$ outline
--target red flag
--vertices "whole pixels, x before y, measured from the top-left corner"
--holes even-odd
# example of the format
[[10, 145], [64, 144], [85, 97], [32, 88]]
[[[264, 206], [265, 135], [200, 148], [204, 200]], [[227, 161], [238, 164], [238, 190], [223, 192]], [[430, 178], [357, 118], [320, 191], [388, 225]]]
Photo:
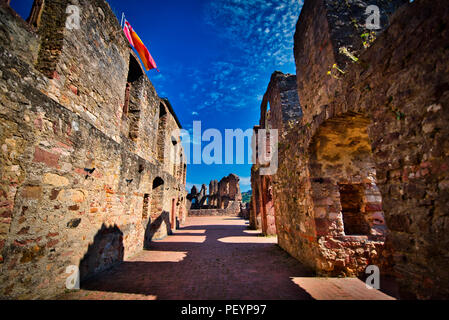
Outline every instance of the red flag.
[[[127, 21], [126, 20], [125, 25], [130, 34], [130, 38], [128, 38], [128, 39], [138, 53], [143, 63], [146, 70], [157, 69], [157, 66], [154, 60], [148, 50], [143, 43], [136, 33]], [[126, 36], [126, 32], [125, 30], [125, 34]]]
[[126, 37], [131, 45], [134, 47], [134, 44], [132, 39], [130, 30], [127, 24], [125, 24], [124, 27], [123, 31], [124, 31]]

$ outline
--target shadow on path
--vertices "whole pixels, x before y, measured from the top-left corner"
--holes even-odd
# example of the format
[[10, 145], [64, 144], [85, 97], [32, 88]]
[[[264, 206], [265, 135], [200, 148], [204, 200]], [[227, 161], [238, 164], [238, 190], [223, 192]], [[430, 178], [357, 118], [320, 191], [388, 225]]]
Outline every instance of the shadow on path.
[[82, 283], [82, 290], [76, 294], [88, 296], [88, 291], [117, 293], [120, 300], [120, 294], [133, 294], [151, 296], [158, 299], [215, 300], [255, 300], [259, 299], [278, 300], [312, 299], [308, 293], [293, 282], [291, 278], [312, 276], [301, 264], [278, 247], [275, 238], [265, 238], [254, 232], [248, 231], [244, 220], [232, 218], [204, 217], [189, 219], [189, 224], [164, 240], [151, 242], [146, 250], [131, 259], [89, 281]]

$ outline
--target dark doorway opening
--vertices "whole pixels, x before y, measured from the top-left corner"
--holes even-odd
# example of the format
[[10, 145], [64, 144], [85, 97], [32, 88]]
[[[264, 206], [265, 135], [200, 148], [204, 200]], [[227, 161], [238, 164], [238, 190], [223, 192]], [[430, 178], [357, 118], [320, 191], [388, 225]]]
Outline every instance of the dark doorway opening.
[[344, 231], [346, 235], [369, 235], [370, 227], [364, 216], [364, 194], [365, 190], [363, 184], [339, 184], [340, 200], [342, 208], [343, 219], [344, 227]]
[[160, 103], [159, 110], [158, 132], [157, 137], [157, 157], [159, 161], [164, 162], [165, 154], [165, 140], [167, 120], [167, 112], [165, 107], [163, 103]]

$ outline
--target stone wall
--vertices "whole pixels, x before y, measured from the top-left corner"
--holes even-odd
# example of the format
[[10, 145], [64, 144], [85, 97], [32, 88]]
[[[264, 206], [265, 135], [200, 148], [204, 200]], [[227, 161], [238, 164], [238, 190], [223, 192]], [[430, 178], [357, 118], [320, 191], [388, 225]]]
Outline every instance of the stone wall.
[[53, 0], [45, 3], [38, 32], [43, 38], [36, 67], [51, 79], [47, 89], [48, 95], [61, 104], [98, 128], [116, 141], [120, 143], [120, 125], [130, 58], [129, 45], [126, 38], [121, 30], [120, 25], [108, 4], [102, 0], [88, 0], [77, 1], [77, 5], [80, 9], [80, 29], [66, 29], [65, 25], [67, 16], [66, 9], [71, 2], [67, 0]]
[[209, 215], [213, 216], [218, 215], [237, 215], [241, 214], [242, 195], [241, 195], [239, 182], [240, 178], [234, 174], [230, 174], [229, 176], [222, 178], [219, 182], [216, 180], [211, 181], [209, 185], [209, 194], [207, 194], [207, 187], [204, 183], [199, 193], [195, 185], [193, 186], [191, 192], [187, 195], [189, 211], [189, 215], [195, 216], [196, 215]]
[[[125, 93], [132, 59], [141, 70], [140, 64], [121, 35], [120, 26], [106, 2], [99, 1], [79, 1], [83, 14], [80, 30], [63, 30], [63, 37], [60, 52], [54, 51], [57, 57], [43, 68], [42, 61], [32, 52], [28, 55], [7, 40], [0, 47], [0, 164], [1, 168], [0, 213], [0, 297], [25, 299], [50, 297], [65, 290], [68, 266], [74, 265], [80, 268], [82, 281], [138, 253], [153, 239], [163, 238], [186, 218], [185, 167], [184, 162], [175, 162], [175, 156], [183, 160], [183, 150], [172, 143], [172, 130], [181, 127], [171, 106], [167, 106], [167, 129], [159, 136], [159, 105], [167, 105], [166, 100], [160, 99], [147, 77], [141, 74], [131, 88], [128, 113], [124, 114]], [[1, 7], [2, 21], [0, 25], [4, 39], [14, 39], [18, 43], [29, 41], [29, 45], [34, 48], [34, 41], [40, 41], [42, 34], [50, 31], [53, 25], [47, 25], [45, 14], [55, 15], [65, 2], [46, 0], [41, 23], [36, 32], [27, 28], [24, 22], [8, 8]], [[154, 151], [158, 136], [164, 137], [161, 143], [167, 146], [165, 156], [158, 160]], [[40, 55], [48, 44], [40, 43]], [[179, 136], [173, 136], [174, 140], [179, 141]]]
[[34, 32], [32, 28], [12, 9], [8, 6], [0, 2], [0, 42], [5, 46], [10, 47], [12, 51], [22, 59], [32, 65], [37, 59], [40, 42], [40, 36]]
[[[261, 113], [259, 125], [255, 127], [256, 141], [256, 150], [261, 147], [258, 143], [257, 135], [260, 129], [278, 129], [279, 143], [282, 143], [284, 133], [299, 123], [302, 113], [297, 91], [296, 79], [295, 75], [286, 74], [276, 71], [272, 76], [261, 105]], [[272, 190], [272, 177], [268, 175], [261, 175], [261, 165], [258, 157], [251, 170], [251, 184], [253, 192], [251, 200], [252, 204], [250, 212], [250, 227], [253, 229], [261, 229], [263, 234], [268, 235], [276, 235], [274, 202]], [[269, 139], [266, 140], [267, 152], [269, 154]]]
[[[400, 285], [402, 298], [447, 298], [449, 294], [449, 280], [447, 250], [449, 242], [447, 217], [448, 181], [448, 135], [449, 69], [447, 61], [449, 34], [447, 26], [449, 10], [445, 1], [418, 0], [402, 6], [389, 20], [390, 26], [358, 56], [356, 61], [347, 65], [344, 74], [334, 77], [322, 68], [336, 60], [332, 29], [337, 24], [326, 18], [333, 13], [322, 5], [328, 1], [306, 1], [298, 23], [295, 39], [295, 55], [298, 74], [298, 90], [304, 113], [302, 124], [290, 130], [279, 150], [280, 163], [278, 173], [274, 178], [274, 195], [279, 245], [319, 273], [359, 274], [367, 264], [378, 264], [385, 275], [391, 265]], [[345, 204], [346, 195], [352, 192], [352, 198], [360, 198], [360, 209], [365, 226], [357, 232], [370, 230], [368, 235], [355, 237], [346, 235], [342, 213], [355, 204]], [[387, 231], [386, 250], [375, 238], [375, 232], [384, 230], [381, 212], [385, 215]], [[327, 38], [327, 45], [322, 47], [318, 41], [317, 36]], [[347, 140], [339, 138], [338, 145], [334, 139], [337, 135], [355, 138]]]
[[241, 213], [241, 203], [236, 201], [232, 201], [228, 206], [227, 208], [223, 209], [190, 209], [188, 215], [191, 216], [239, 216]]
[[[408, 2], [407, 0], [378, 0], [370, 1], [348, 0], [343, 1], [320, 0], [316, 1], [305, 1], [296, 28], [294, 49], [298, 78], [298, 90], [304, 115], [304, 119], [306, 123], [310, 122], [316, 115], [322, 112], [322, 108], [330, 103], [335, 91], [341, 92], [339, 79], [345, 71], [354, 61], [351, 56], [358, 57], [365, 48], [363, 42], [368, 46], [372, 40], [388, 26], [390, 15], [401, 5]], [[381, 25], [379, 30], [371, 31], [365, 28], [366, 17], [365, 10], [370, 5], [377, 5], [380, 9]], [[362, 38], [363, 34], [369, 34], [369, 38]]]
[[241, 203], [242, 199], [239, 182], [240, 178], [234, 174], [230, 174], [230, 175], [221, 179], [218, 185], [218, 209], [225, 209], [229, 207], [234, 203]]

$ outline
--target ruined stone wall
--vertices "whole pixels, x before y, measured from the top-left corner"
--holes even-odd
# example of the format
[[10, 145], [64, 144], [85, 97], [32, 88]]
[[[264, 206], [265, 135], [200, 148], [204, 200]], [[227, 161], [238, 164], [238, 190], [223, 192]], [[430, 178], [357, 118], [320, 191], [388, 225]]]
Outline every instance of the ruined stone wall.
[[[181, 142], [179, 135], [180, 133], [175, 130], [181, 129], [172, 113], [170, 103], [167, 99], [163, 99], [162, 101], [168, 113], [164, 126], [163, 132], [164, 134], [162, 138], [163, 140], [164, 159], [166, 159], [164, 162], [164, 170], [174, 176], [176, 176], [178, 172], [178, 166], [183, 166], [185, 163], [185, 159], [180, 160], [183, 153]], [[181, 180], [182, 178], [180, 175], [179, 177]]]
[[[143, 69], [140, 64], [137, 55], [132, 50], [128, 50], [130, 54], [130, 62], [129, 66], [136, 69], [139, 75], [138, 80], [132, 82], [129, 98], [129, 105], [127, 113], [122, 112], [121, 117], [120, 136], [120, 140], [128, 147], [130, 151], [155, 164], [158, 162], [157, 157], [157, 148], [156, 148], [158, 132], [158, 120], [159, 106], [161, 102], [152, 84], [144, 74]], [[122, 92], [122, 106], [125, 102], [125, 91]], [[128, 78], [133, 76], [128, 73]], [[123, 111], [122, 107], [119, 108]]]
[[[448, 179], [447, 173], [448, 133], [449, 72], [446, 57], [448, 53], [449, 33], [447, 26], [449, 11], [445, 1], [419, 0], [401, 7], [390, 20], [391, 25], [358, 57], [359, 61], [348, 66], [345, 74], [339, 79], [322, 77], [323, 73], [316, 69], [328, 59], [319, 46], [308, 46], [295, 45], [295, 53], [298, 70], [303, 75], [298, 81], [298, 89], [301, 101], [307, 105], [303, 124], [289, 132], [286, 138], [287, 144], [281, 145], [279, 170], [275, 180], [275, 209], [278, 215], [276, 220], [280, 246], [318, 272], [331, 272], [338, 269], [348, 273], [366, 264], [384, 264], [391, 255], [395, 274], [400, 284], [402, 297], [414, 297], [423, 299], [449, 297], [449, 269], [446, 257], [448, 245], [447, 219]], [[319, 233], [323, 230], [332, 230], [322, 225], [316, 188], [327, 181], [328, 175], [318, 180], [313, 180], [313, 143], [330, 121], [341, 119], [349, 126], [357, 123], [355, 118], [361, 117], [369, 121], [366, 126], [378, 188], [382, 199], [382, 207], [388, 229], [387, 246], [390, 250], [379, 251], [376, 241], [367, 242], [359, 237], [355, 244], [352, 237], [326, 243], [329, 238]], [[308, 43], [312, 37], [324, 33], [311, 31], [324, 26], [314, 22], [322, 19], [312, 13], [321, 10], [319, 2], [309, 1], [305, 5], [297, 27], [296, 42]], [[331, 197], [325, 200], [327, 223], [338, 223], [338, 219], [333, 219], [329, 216], [335, 200]], [[322, 87], [327, 92], [325, 102], [307, 98], [307, 91], [315, 95]], [[372, 198], [376, 205], [377, 191], [373, 189]], [[345, 172], [356, 179], [357, 173]], [[317, 72], [322, 80], [315, 82]], [[336, 81], [339, 89], [335, 90]]]
[[[287, 74], [277, 71], [275, 71], [272, 75], [261, 105], [261, 113], [259, 125], [260, 128], [265, 129], [269, 127], [279, 130], [279, 136], [282, 136], [282, 132], [294, 125], [299, 121], [302, 116], [302, 110], [299, 102], [296, 79], [296, 75]], [[270, 118], [267, 117], [268, 103], [270, 107]]]
[[189, 216], [239, 216], [241, 213], [241, 209], [240, 202], [232, 202], [227, 208], [223, 209], [193, 209], [189, 210]]
[[[9, 42], [2, 42], [0, 49], [0, 164], [1, 168], [0, 211], [0, 298], [48, 298], [65, 289], [67, 266], [74, 265], [80, 268], [82, 281], [132, 256], [148, 245], [149, 241], [166, 236], [185, 218], [185, 180], [164, 167], [169, 159], [156, 160], [149, 149], [158, 131], [158, 108], [161, 100], [147, 78], [142, 78], [132, 95], [128, 119], [123, 119], [122, 114], [131, 53], [120, 35], [120, 27], [108, 5], [102, 1], [79, 1], [83, 11], [82, 26], [76, 37], [64, 30], [63, 44], [55, 65], [58, 75], [40, 72], [39, 58], [35, 64], [33, 52], [28, 56]], [[20, 31], [24, 22], [11, 16], [1, 24], [4, 38], [14, 39], [18, 43], [41, 38], [27, 29]], [[140, 110], [140, 116], [132, 120], [138, 132], [137, 140], [120, 126], [135, 115]], [[169, 128], [180, 127], [171, 111], [166, 115]], [[49, 31], [44, 12], [38, 34]], [[47, 13], [65, 1], [47, 1]], [[1, 14], [8, 14], [9, 9], [1, 8]], [[154, 185], [161, 187], [153, 192]], [[47, 47], [40, 45], [41, 51]]]
[[65, 29], [66, 17], [66, 8], [71, 2], [67, 0], [52, 0], [45, 3], [42, 15], [42, 21], [38, 31], [44, 40], [40, 49], [36, 68], [51, 78], [47, 91], [48, 95], [61, 104], [98, 128], [116, 141], [120, 143], [120, 128], [128, 70], [130, 53], [128, 41], [121, 30], [120, 25], [108, 4], [102, 0], [79, 0], [77, 5], [80, 9], [80, 29]]
[[218, 209], [225, 209], [234, 203], [243, 201], [241, 195], [239, 182], [240, 178], [234, 174], [231, 174], [227, 177], [223, 177], [218, 184]]
[[249, 225], [251, 229], [256, 230], [261, 229], [262, 224], [261, 219], [261, 212], [262, 214], [261, 206], [262, 202], [260, 190], [261, 187], [259, 170], [254, 164], [251, 169], [251, 189], [252, 187], [251, 203]]
[[241, 207], [239, 215], [242, 218], [246, 220], [249, 220], [250, 218], [250, 206], [251, 206], [250, 202], [248, 203], [242, 203], [240, 207]]
[[216, 180], [214, 180], [210, 182], [209, 186], [208, 205], [212, 207], [218, 207], [218, 196], [219, 198], [218, 191], [218, 181]]
[[[297, 81], [299, 94], [304, 115], [304, 122], [308, 123], [318, 114], [323, 111], [322, 108], [330, 103], [335, 91], [341, 91], [340, 87], [341, 83], [338, 79], [342, 74], [353, 62], [352, 56], [358, 57], [364, 49], [363, 41], [368, 42], [388, 26], [389, 16], [401, 5], [408, 2], [407, 0], [387, 0], [363, 1], [349, 0], [343, 1], [319, 0], [317, 1], [305, 1], [296, 27], [294, 51], [298, 77]], [[377, 5], [381, 11], [381, 29], [374, 31], [373, 35], [365, 27], [366, 18], [365, 11], [368, 5]], [[361, 36], [366, 33], [371, 34], [367, 40]]]
[[[260, 129], [278, 129], [279, 143], [282, 143], [284, 132], [296, 125], [301, 119], [302, 113], [297, 91], [296, 79], [295, 75], [286, 74], [276, 71], [272, 76], [261, 105], [261, 113], [259, 125], [255, 127], [256, 141], [256, 149], [263, 147], [258, 145], [257, 135]], [[253, 205], [251, 209], [250, 218], [250, 227], [254, 229], [261, 229], [264, 235], [276, 235], [274, 203], [272, 188], [272, 176], [261, 175], [261, 168], [260, 159], [256, 159], [256, 164], [252, 166], [251, 177], [251, 182], [253, 193], [251, 201]], [[269, 148], [270, 144], [269, 139], [267, 139], [266, 146], [267, 155], [270, 151]], [[267, 109], [269, 104], [270, 110]]]
[[4, 3], [0, 3], [0, 41], [3, 45], [11, 48], [22, 60], [26, 61], [30, 64], [33, 64], [37, 59], [40, 41], [39, 35], [33, 32], [32, 28], [12, 9]]
[[230, 215], [232, 216], [241, 214], [242, 195], [241, 195], [239, 182], [240, 178], [234, 174], [230, 174], [229, 176], [225, 177], [219, 181], [215, 180], [211, 181], [209, 185], [209, 195], [207, 195], [207, 187], [203, 184], [200, 192], [198, 193], [196, 186], [193, 186], [191, 192], [187, 197], [187, 198], [191, 205], [189, 207], [189, 215], [193, 216], [200, 215], [200, 216], [209, 215], [213, 216], [220, 215]]

